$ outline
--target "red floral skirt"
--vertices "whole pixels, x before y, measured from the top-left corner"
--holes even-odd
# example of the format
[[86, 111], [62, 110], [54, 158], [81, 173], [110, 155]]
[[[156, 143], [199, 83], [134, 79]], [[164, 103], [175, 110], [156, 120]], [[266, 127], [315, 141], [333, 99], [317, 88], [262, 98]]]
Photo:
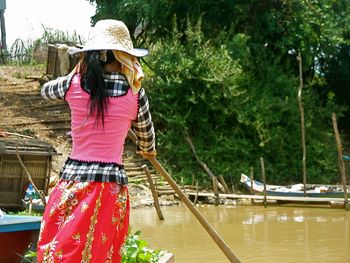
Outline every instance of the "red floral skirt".
[[61, 180], [51, 193], [42, 221], [37, 250], [37, 256], [38, 262], [53, 263], [59, 262], [68, 263], [103, 263], [107, 262], [120, 263], [122, 254], [121, 249], [128, 232], [130, 207], [129, 202], [129, 196], [127, 186], [123, 186], [116, 183], [87, 182], [69, 181]]

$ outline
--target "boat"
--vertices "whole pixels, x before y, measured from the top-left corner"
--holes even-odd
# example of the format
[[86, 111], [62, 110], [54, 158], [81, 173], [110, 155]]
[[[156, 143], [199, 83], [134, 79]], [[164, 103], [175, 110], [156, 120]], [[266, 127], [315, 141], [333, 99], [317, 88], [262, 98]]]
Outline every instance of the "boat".
[[[310, 184], [306, 184], [306, 197], [311, 197], [344, 198], [343, 185], [330, 185]], [[281, 185], [274, 185], [266, 184], [266, 194], [270, 196], [283, 196], [304, 197], [304, 185], [299, 183], [300, 184], [289, 185], [285, 186]], [[264, 194], [264, 185], [262, 182], [255, 180], [251, 183], [251, 179], [245, 174], [241, 174], [240, 182], [250, 191], [253, 186], [253, 194]], [[348, 185], [347, 189], [349, 197], [350, 192], [350, 188]]]
[[29, 248], [32, 244], [35, 247], [37, 240], [39, 234], [41, 221], [41, 217], [35, 216], [4, 215], [0, 217], [0, 253], [1, 263], [18, 263], [22, 262], [25, 253]]

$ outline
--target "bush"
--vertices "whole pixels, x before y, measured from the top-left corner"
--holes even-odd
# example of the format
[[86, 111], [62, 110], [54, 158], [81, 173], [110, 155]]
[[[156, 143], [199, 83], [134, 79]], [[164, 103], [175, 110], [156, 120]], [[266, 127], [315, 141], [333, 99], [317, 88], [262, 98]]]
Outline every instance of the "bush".
[[[217, 175], [223, 175], [228, 183], [239, 184], [240, 172], [248, 173], [251, 165], [259, 175], [260, 167], [259, 158], [264, 156], [268, 181], [272, 183], [296, 183], [302, 181], [302, 162], [300, 120], [297, 98], [299, 79], [292, 70], [293, 65], [283, 65], [283, 58], [271, 58], [267, 51], [253, 52], [249, 45], [249, 38], [243, 34], [220, 35], [216, 40], [204, 40], [199, 23], [194, 26], [188, 23], [185, 33], [178, 32], [175, 24], [172, 38], [161, 40], [154, 44], [149, 61], [149, 67], [153, 70], [149, 75], [146, 83], [157, 133], [159, 155], [177, 180], [191, 184], [193, 179], [207, 186], [211, 185], [210, 178], [199, 166], [185, 138], [187, 135], [192, 140], [199, 158]], [[332, 133], [331, 116], [332, 111], [341, 112], [341, 108], [336, 106], [330, 99], [324, 103], [314, 91], [320, 82], [305, 83], [303, 98], [306, 124], [308, 183], [329, 183], [338, 181], [336, 151]]]
[[160, 251], [157, 250], [157, 251], [147, 248], [147, 242], [143, 240], [140, 239], [140, 237], [141, 232], [137, 231], [133, 234], [129, 234], [127, 239], [124, 245], [124, 251], [122, 259], [122, 263], [154, 263], [158, 262], [160, 255]]

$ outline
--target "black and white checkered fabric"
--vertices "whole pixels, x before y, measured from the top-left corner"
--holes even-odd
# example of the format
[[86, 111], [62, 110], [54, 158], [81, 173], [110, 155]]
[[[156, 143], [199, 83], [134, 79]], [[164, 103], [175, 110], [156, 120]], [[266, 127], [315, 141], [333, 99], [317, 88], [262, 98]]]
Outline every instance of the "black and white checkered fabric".
[[71, 81], [74, 76], [73, 72], [68, 75], [63, 77], [60, 77], [54, 80], [52, 80], [44, 84], [41, 90], [41, 96], [45, 98], [46, 99], [53, 99], [51, 100], [57, 99], [61, 99], [63, 100], [65, 95], [69, 88]]
[[124, 185], [128, 183], [128, 179], [125, 172], [124, 166], [119, 164], [113, 163], [91, 162], [76, 160], [68, 158], [65, 163], [60, 173], [60, 178], [64, 180], [78, 181], [87, 182], [116, 182], [120, 184]]
[[126, 78], [123, 74], [117, 73], [110, 73], [106, 72], [104, 75], [104, 79], [106, 86], [108, 96], [113, 97], [118, 97], [126, 95], [127, 92], [129, 88], [129, 86], [128, 82]]
[[[61, 178], [67, 180], [89, 181], [110, 182], [117, 182], [121, 184], [127, 184], [127, 178], [123, 165], [111, 163], [87, 162], [76, 160], [68, 159], [65, 164], [61, 172]], [[138, 140], [138, 151], [142, 151], [146, 152], [155, 150], [155, 134], [147, 96], [144, 89], [141, 88], [138, 95], [138, 112], [137, 117], [132, 123], [132, 129], [136, 135]], [[71, 72], [69, 75], [55, 79], [44, 84], [41, 90], [41, 95], [47, 99], [64, 99], [66, 94], [69, 89], [72, 80], [75, 74]], [[109, 97], [118, 97], [125, 96], [130, 87], [124, 75], [120, 73], [105, 73], [104, 77]]]
[[149, 104], [147, 96], [143, 88], [141, 88], [139, 98], [139, 106], [138, 115], [136, 120], [132, 122], [132, 128], [134, 132], [138, 139], [138, 150], [146, 152], [150, 151], [155, 150], [155, 133], [151, 115], [149, 109]]

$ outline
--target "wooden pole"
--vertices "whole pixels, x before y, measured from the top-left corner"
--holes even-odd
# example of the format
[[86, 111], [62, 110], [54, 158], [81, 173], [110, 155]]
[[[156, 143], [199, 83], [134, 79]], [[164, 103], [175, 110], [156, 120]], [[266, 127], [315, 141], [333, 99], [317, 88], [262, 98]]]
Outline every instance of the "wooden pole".
[[[250, 194], [253, 195], [254, 195], [254, 191], [253, 186], [254, 188], [253, 180], [254, 182], [254, 168], [252, 167], [250, 167], [250, 184], [251, 182], [250, 187]], [[251, 202], [253, 204], [254, 204], [254, 200], [252, 197]]]
[[298, 91], [298, 102], [300, 113], [301, 130], [302, 150], [302, 163], [303, 169], [302, 167], [303, 175], [304, 193], [304, 197], [306, 197], [306, 183], [307, 183], [306, 179], [307, 175], [306, 162], [306, 150], [305, 131], [305, 127], [304, 108], [302, 102], [302, 92], [303, 86], [302, 59], [301, 54], [299, 51], [297, 58], [297, 59], [299, 63], [299, 77], [300, 83]]
[[196, 193], [195, 198], [193, 204], [196, 205], [198, 199], [199, 189], [198, 180], [196, 183]]
[[[189, 135], [185, 131], [186, 137], [185, 135], [185, 139], [189, 145], [196, 159], [196, 160], [203, 169], [203, 170], [211, 177], [212, 181], [215, 176], [211, 170], [209, 168], [199, 157], [197, 153], [193, 143]], [[221, 192], [224, 193], [225, 191], [224, 187], [218, 181], [218, 187]]]
[[266, 195], [267, 197], [266, 186], [266, 181], [265, 170], [264, 161], [263, 157], [260, 157], [260, 161], [261, 165], [262, 176], [264, 188], [264, 206], [266, 209], [267, 205], [267, 199]]
[[154, 200], [154, 204], [158, 217], [159, 220], [164, 220], [164, 217], [160, 208], [160, 206], [157, 193], [152, 179], [151, 174], [146, 164], [143, 164], [141, 167], [144, 171], [147, 177], [148, 183], [149, 183], [152, 194]]
[[223, 186], [226, 194], [229, 194], [230, 192], [230, 191], [226, 182], [223, 176], [221, 175], [219, 175], [218, 178], [220, 182]]
[[336, 115], [333, 111], [332, 116], [333, 127], [336, 139], [337, 144], [338, 156], [338, 161], [340, 172], [341, 177], [343, 186], [344, 196], [344, 202], [345, 208], [348, 212], [349, 209], [349, 206], [347, 190], [347, 185], [345, 171], [345, 167], [343, 157], [343, 153], [342, 155], [343, 149], [337, 125]]
[[251, 182], [250, 192], [253, 196], [254, 192], [253, 186], [254, 176], [254, 168], [252, 167], [250, 167], [250, 181], [251, 179], [250, 183]]
[[0, 20], [1, 36], [1, 48], [2, 50], [6, 50], [7, 49], [6, 38], [6, 30], [5, 23], [4, 10], [0, 10]]
[[42, 195], [36, 186], [29, 172], [25, 166], [20, 156], [18, 151], [18, 147], [16, 145], [16, 155], [19, 162], [25, 173], [26, 174], [29, 181], [32, 185], [35, 190], [39, 196], [41, 200], [43, 203], [44, 209], [46, 206], [46, 201], [45, 196]]
[[189, 209], [199, 222], [209, 234], [213, 240], [225, 255], [229, 261], [233, 263], [237, 263], [241, 262], [225, 242], [215, 230], [202, 215], [198, 210], [181, 190], [174, 181], [164, 168], [158, 161], [155, 157], [147, 157], [148, 159], [155, 168], [165, 179]]
[[212, 181], [213, 183], [213, 187], [215, 199], [215, 205], [218, 206], [219, 204], [219, 195], [218, 184], [218, 180], [216, 176], [214, 176]]

